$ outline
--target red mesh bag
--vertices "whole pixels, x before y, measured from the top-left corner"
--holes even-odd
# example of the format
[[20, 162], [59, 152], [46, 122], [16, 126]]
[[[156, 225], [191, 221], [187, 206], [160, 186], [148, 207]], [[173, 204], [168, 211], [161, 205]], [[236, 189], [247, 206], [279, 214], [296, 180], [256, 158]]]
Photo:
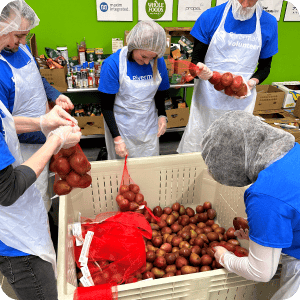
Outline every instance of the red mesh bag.
[[65, 195], [71, 192], [72, 188], [86, 188], [91, 185], [92, 179], [89, 173], [91, 169], [91, 165], [81, 148], [79, 144], [68, 149], [62, 149], [55, 155], [53, 155], [50, 161], [49, 170], [52, 172], [56, 173], [55, 180], [53, 187], [54, 192], [58, 195]]
[[156, 222], [160, 222], [160, 218], [154, 216], [151, 210], [147, 206], [147, 202], [142, 193], [139, 186], [133, 181], [129, 174], [127, 166], [127, 155], [125, 159], [122, 177], [118, 195], [117, 194], [116, 200], [121, 211], [134, 211], [145, 215], [146, 219], [150, 222], [152, 217]]
[[[119, 213], [99, 223], [93, 223], [96, 221], [91, 219], [92, 223], [87, 223], [81, 225], [82, 229], [82, 235], [85, 239], [88, 234], [93, 234], [87, 254], [87, 264], [94, 286], [90, 287], [78, 287], [75, 294], [74, 299], [78, 300], [93, 299], [117, 299], [117, 295], [115, 286], [119, 284], [138, 281], [134, 277], [143, 272], [146, 265], [146, 254], [144, 238], [152, 238], [152, 231], [150, 225], [142, 214], [131, 212], [125, 212]], [[74, 246], [75, 252], [75, 260], [78, 268], [82, 268], [82, 250], [85, 247], [85, 243], [81, 246]], [[96, 219], [104, 219], [97, 216]]]

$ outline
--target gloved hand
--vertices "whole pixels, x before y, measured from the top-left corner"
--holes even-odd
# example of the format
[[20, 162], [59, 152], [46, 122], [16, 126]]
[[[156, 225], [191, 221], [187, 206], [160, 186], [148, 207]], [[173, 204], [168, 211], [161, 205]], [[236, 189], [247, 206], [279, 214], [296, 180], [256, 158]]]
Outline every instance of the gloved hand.
[[60, 106], [56, 105], [50, 112], [40, 117], [40, 124], [41, 130], [46, 137], [47, 137], [49, 133], [60, 126], [70, 126], [77, 125], [78, 123], [76, 119], [74, 118], [69, 114], [62, 108]]
[[124, 156], [129, 155], [129, 153], [126, 147], [126, 145], [123, 139], [120, 139], [117, 141], [114, 140], [115, 146], [115, 151], [117, 155], [121, 157], [126, 157]]
[[79, 143], [81, 136], [80, 127], [76, 126], [60, 126], [60, 127], [52, 131], [48, 134], [47, 139], [52, 135], [56, 135], [60, 137], [61, 141], [61, 143], [54, 154], [57, 154], [60, 150], [62, 148], [67, 149], [72, 147]]
[[203, 80], [207, 80], [211, 78], [213, 74], [213, 72], [204, 64], [200, 62], [198, 62], [197, 65], [198, 66], [200, 70], [198, 74], [197, 74], [199, 78]]
[[69, 97], [66, 96], [62, 94], [55, 100], [56, 105], [57, 105], [61, 107], [67, 111], [69, 110], [73, 110], [74, 109], [74, 105], [73, 104], [69, 98]]
[[217, 262], [221, 264], [223, 266], [224, 266], [224, 262], [223, 257], [225, 253], [230, 252], [227, 249], [221, 246], [216, 246], [212, 248], [214, 249], [212, 250], [215, 250], [214, 256]]
[[247, 85], [249, 86], [250, 92], [257, 84], [257, 83], [254, 79], [250, 79], [247, 83]]
[[238, 239], [244, 239], [249, 240], [249, 230], [246, 228], [245, 230], [241, 229], [235, 231], [234, 234]]
[[165, 133], [167, 128], [167, 117], [165, 116], [159, 116], [158, 121], [158, 132], [157, 137], [159, 137]]

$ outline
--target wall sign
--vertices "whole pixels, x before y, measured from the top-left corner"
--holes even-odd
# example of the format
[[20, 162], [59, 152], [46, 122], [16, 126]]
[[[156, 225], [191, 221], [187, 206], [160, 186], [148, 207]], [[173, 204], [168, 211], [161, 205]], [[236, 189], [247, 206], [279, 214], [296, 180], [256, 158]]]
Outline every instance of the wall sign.
[[139, 0], [138, 2], [138, 6], [139, 20], [146, 20], [165, 21], [172, 21], [173, 4], [173, 0]]
[[97, 12], [97, 20], [100, 21], [133, 21], [133, 4], [132, 0], [96, 0]]
[[211, 8], [211, 1], [203, 0], [202, 1], [196, 0], [188, 0], [190, 1], [182, 0], [178, 0], [178, 14], [177, 21], [196, 21], [203, 12], [208, 9]]
[[[300, 21], [300, 16], [299, 11], [295, 5], [290, 2], [288, 2], [287, 5], [284, 18], [284, 21]], [[298, 7], [300, 10], [300, 5]]]

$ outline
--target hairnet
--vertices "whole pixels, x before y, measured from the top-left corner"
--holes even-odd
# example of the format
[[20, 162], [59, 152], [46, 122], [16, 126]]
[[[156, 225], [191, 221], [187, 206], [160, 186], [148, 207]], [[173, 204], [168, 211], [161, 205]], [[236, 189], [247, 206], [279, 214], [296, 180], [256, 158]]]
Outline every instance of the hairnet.
[[205, 133], [202, 143], [202, 156], [210, 172], [215, 180], [222, 184], [230, 186], [245, 186], [256, 181], [259, 173], [271, 163], [280, 158], [293, 148], [295, 141], [294, 136], [284, 130], [273, 127], [265, 123], [258, 117], [243, 111], [232, 111], [225, 114], [213, 123]]
[[155, 52], [159, 58], [163, 56], [165, 52], [166, 48], [166, 34], [164, 30], [160, 25], [153, 21], [139, 21], [133, 28], [128, 35], [126, 40], [128, 48], [128, 52], [132, 52], [135, 49], [145, 50]]
[[26, 3], [22, 0], [1, 0], [0, 7], [0, 13], [1, 11], [0, 20], [0, 36], [7, 34], [13, 31], [26, 31], [30, 30], [39, 24], [39, 19], [31, 7]]

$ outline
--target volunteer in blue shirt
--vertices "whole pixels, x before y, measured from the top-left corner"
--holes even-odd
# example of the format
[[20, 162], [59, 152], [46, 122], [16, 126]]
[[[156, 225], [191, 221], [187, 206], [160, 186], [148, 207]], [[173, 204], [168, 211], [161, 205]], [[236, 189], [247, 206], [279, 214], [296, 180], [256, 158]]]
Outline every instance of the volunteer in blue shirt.
[[[0, 98], [0, 151], [1, 155], [0, 166], [0, 271], [7, 279], [19, 299], [27, 299], [36, 300], [40, 299], [57, 300], [56, 272], [56, 256], [49, 232], [48, 219], [47, 213], [40, 193], [36, 187], [35, 182], [53, 154], [57, 153], [61, 147], [68, 148], [73, 146], [79, 142], [81, 134], [79, 126], [72, 126], [77, 121], [60, 107], [56, 105], [48, 114], [34, 118], [30, 118], [21, 116], [13, 117]], [[8, 45], [12, 47], [18, 39], [15, 34], [22, 34], [23, 30], [27, 31], [32, 25], [29, 21], [26, 25], [22, 22], [22, 17], [30, 16], [35, 12], [22, 0], [5, 0], [0, 2], [0, 52], [3, 47]], [[48, 137], [46, 143], [31, 157], [25, 162], [21, 154], [17, 133], [33, 132], [40, 130]]]
[[[46, 79], [41, 77], [38, 67], [35, 60], [26, 44], [26, 36], [32, 28], [38, 25], [39, 20], [34, 12], [22, 18], [21, 26], [25, 26], [30, 21], [32, 24], [28, 30], [20, 32], [14, 32], [15, 43], [11, 46], [6, 45], [2, 51], [0, 61], [0, 98], [13, 116], [39, 117], [49, 111], [48, 102], [47, 98], [66, 109], [73, 109], [73, 105], [69, 98], [59, 92], [48, 83]], [[21, 144], [21, 151], [24, 159], [26, 160], [42, 146], [45, 142], [46, 138], [42, 132], [36, 132], [32, 133], [26, 133], [19, 135], [19, 140]], [[38, 180], [36, 184], [42, 195], [46, 209], [49, 211], [51, 204], [51, 200], [48, 193], [48, 187], [49, 167], [47, 164]]]
[[[225, 3], [207, 10], [197, 20], [191, 32], [195, 40], [192, 62], [198, 65], [201, 70], [199, 79], [195, 79], [195, 83], [192, 100], [189, 120], [177, 151], [181, 153], [196, 152], [201, 151], [200, 145], [203, 135], [212, 122], [227, 112], [233, 110], [244, 110], [252, 113], [255, 105], [256, 97], [256, 85], [263, 82], [268, 76], [270, 72], [272, 58], [278, 51], [278, 44], [277, 21], [273, 16], [263, 10], [259, 0], [230, 0]], [[208, 80], [212, 75], [212, 71], [217, 71], [221, 73], [229, 72], [233, 74], [243, 76], [251, 91], [251, 95], [238, 99], [227, 95], [222, 92], [215, 90], [213, 85]]]
[[105, 138], [108, 155], [108, 159], [118, 159], [126, 156], [133, 157], [142, 157], [159, 155], [159, 137], [166, 132], [167, 124], [167, 120], [164, 103], [166, 98], [169, 87], [169, 82], [167, 69], [163, 57], [166, 47], [166, 35], [164, 29], [158, 24], [153, 21], [141, 21], [136, 24], [127, 37], [127, 46], [108, 57], [104, 62], [101, 69], [100, 81], [98, 90], [103, 114], [105, 121]]
[[244, 193], [244, 199], [249, 227], [249, 232], [237, 231], [236, 235], [240, 238], [249, 239], [249, 257], [238, 257], [220, 246], [216, 247], [215, 257], [226, 269], [244, 277], [249, 280], [264, 282], [270, 281], [276, 272], [281, 254], [282, 254], [281, 288], [277, 291], [271, 299], [277, 300], [293, 298], [298, 300], [300, 296], [300, 185], [299, 177], [300, 161], [300, 145], [296, 143], [294, 136], [284, 130], [273, 127], [265, 123], [259, 118], [248, 112], [240, 111], [233, 111], [225, 114], [213, 123], [204, 135], [202, 145], [202, 156], [213, 178], [223, 185], [240, 187], [252, 184]]

